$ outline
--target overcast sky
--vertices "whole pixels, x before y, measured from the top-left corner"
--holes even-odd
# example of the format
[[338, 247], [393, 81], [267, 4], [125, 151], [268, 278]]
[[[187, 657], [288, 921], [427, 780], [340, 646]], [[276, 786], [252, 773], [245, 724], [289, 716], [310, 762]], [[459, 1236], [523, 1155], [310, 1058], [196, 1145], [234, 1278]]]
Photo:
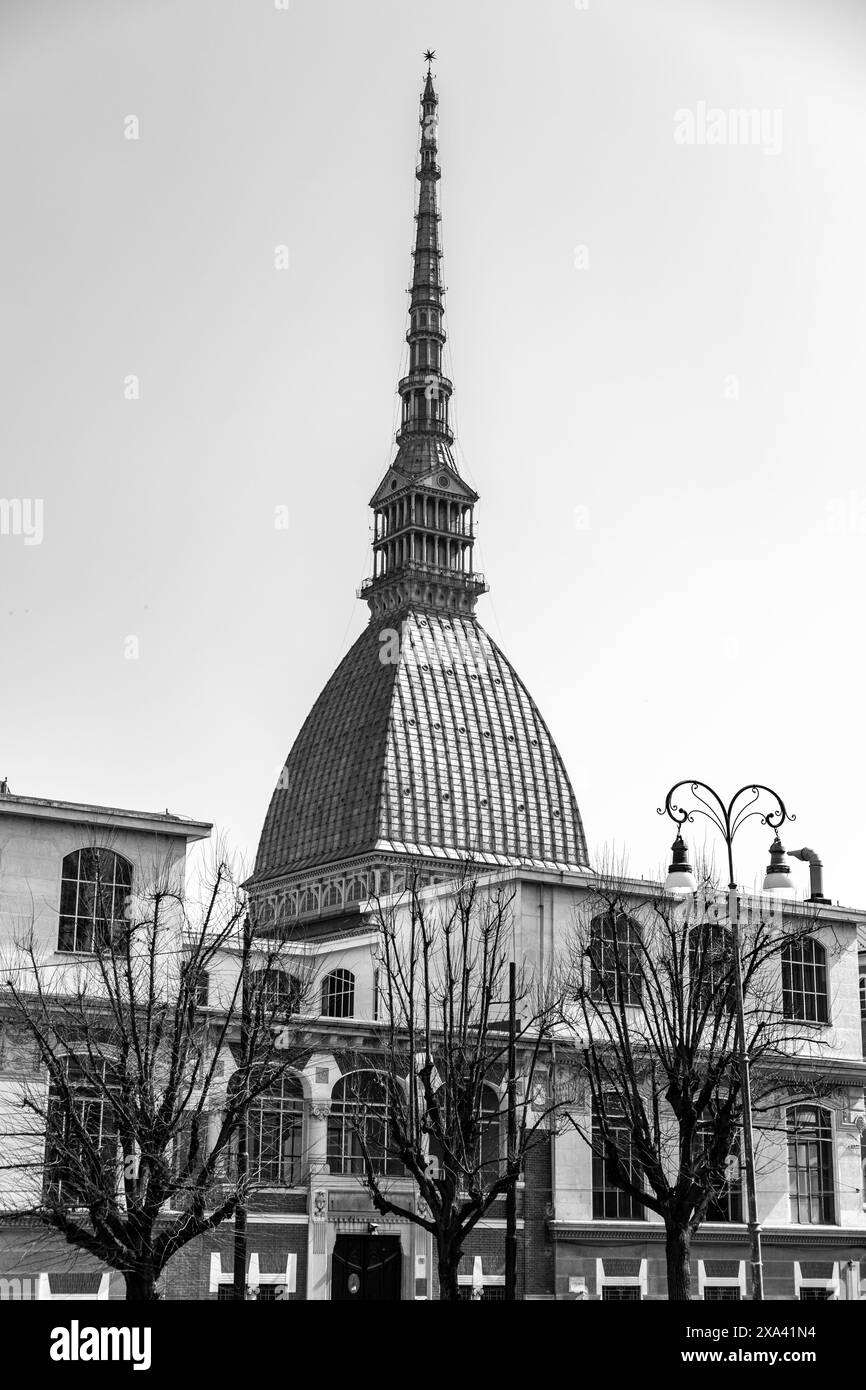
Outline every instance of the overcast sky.
[[[436, 47], [449, 340], [460, 467], [479, 492], [480, 563], [492, 587], [478, 614], [528, 684], [565, 756], [592, 848], [626, 848], [633, 872], [657, 871], [673, 836], [654, 812], [675, 779], [699, 775], [729, 792], [753, 778], [777, 787], [797, 816], [786, 842], [819, 850], [832, 898], [865, 905], [863, 796], [864, 396], [864, 149], [866, 145], [866, 6], [851, 0], [532, 0], [367, 0], [185, 0], [181, 3], [4, 0], [0, 14], [0, 116], [5, 214], [0, 224], [2, 496], [34, 503], [29, 535], [0, 535], [1, 771], [18, 793], [182, 813], [214, 821], [252, 858], [273, 785], [307, 710], [368, 616], [353, 592], [370, 569], [368, 500], [391, 458], [405, 320], [423, 48]], [[742, 837], [737, 875], [748, 884], [767, 864], [768, 832]], [[740, 108], [760, 113], [753, 129], [729, 118]]]

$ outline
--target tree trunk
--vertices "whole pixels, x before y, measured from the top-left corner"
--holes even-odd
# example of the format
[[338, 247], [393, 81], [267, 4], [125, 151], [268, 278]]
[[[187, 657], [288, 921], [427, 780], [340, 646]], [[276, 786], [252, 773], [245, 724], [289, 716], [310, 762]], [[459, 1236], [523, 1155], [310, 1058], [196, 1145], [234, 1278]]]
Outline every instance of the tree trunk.
[[691, 1299], [690, 1247], [691, 1235], [688, 1230], [679, 1226], [666, 1225], [666, 1260], [668, 1297], [669, 1301], [686, 1301]]
[[145, 1267], [125, 1274], [126, 1297], [127, 1301], [156, 1301], [159, 1297], [156, 1288], [156, 1277], [152, 1268]]
[[441, 1301], [458, 1301], [458, 1285], [457, 1278], [460, 1255], [460, 1251], [455, 1251], [450, 1247], [439, 1248], [438, 1255], [439, 1297]]
[[[247, 1296], [246, 1285], [247, 1257], [247, 1215], [245, 1200], [240, 1200], [234, 1214], [233, 1278], [233, 1300], [245, 1300]], [[246, 1140], [246, 1120], [240, 1126], [238, 1146], [238, 1181], [243, 1183], [242, 1192], [246, 1191], [246, 1171], [247, 1163]]]

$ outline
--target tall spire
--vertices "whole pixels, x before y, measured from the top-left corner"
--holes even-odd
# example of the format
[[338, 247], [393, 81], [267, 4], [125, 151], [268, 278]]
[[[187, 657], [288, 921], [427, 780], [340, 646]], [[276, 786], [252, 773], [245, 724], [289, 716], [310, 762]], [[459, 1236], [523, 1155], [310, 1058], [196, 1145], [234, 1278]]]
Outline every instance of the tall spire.
[[438, 192], [438, 100], [432, 74], [433, 50], [426, 50], [427, 71], [420, 102], [420, 154], [416, 174], [419, 185], [408, 329], [409, 360], [407, 373], [398, 384], [401, 406], [400, 425], [396, 435], [397, 455], [370, 503], [374, 513], [374, 574], [360, 589], [375, 615], [410, 604], [467, 613], [473, 611], [478, 596], [487, 589], [482, 576], [472, 571], [475, 533], [473, 515], [477, 495], [460, 477], [451, 450], [454, 437], [450, 421], [451, 381], [444, 375], [442, 357], [445, 342]]
[[453, 437], [449, 422], [449, 404], [453, 384], [442, 373], [442, 354], [445, 341], [443, 291], [441, 281], [441, 255], [437, 187], [441, 174], [437, 159], [438, 98], [434, 88], [431, 66], [433, 54], [429, 49], [425, 55], [428, 67], [421, 103], [420, 159], [415, 174], [420, 186], [417, 211], [412, 283], [410, 288], [409, 371], [397, 386], [402, 402], [401, 426], [397, 436], [398, 444], [417, 435], [431, 434], [452, 443]]

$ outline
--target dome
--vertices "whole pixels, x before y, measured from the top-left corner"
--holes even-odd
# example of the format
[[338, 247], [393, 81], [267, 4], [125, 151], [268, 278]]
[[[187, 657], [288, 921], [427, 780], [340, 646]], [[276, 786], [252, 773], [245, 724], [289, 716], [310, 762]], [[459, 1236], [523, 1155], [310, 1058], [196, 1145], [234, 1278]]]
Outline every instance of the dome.
[[573, 792], [559, 752], [528, 690], [475, 618], [475, 604], [488, 585], [474, 566], [476, 493], [454, 465], [450, 406], [453, 383], [444, 374], [445, 323], [437, 185], [440, 177], [433, 84], [428, 77], [423, 97], [414, 260], [408, 312], [406, 369], [397, 386], [401, 402], [396, 454], [372, 498], [372, 572], [358, 591], [371, 609], [372, 619], [321, 692], [292, 747], [266, 815], [251, 885], [278, 921], [358, 907], [373, 892], [393, 892], [405, 875], [404, 857], [422, 861], [428, 882], [449, 878], [448, 863], [469, 859], [479, 865], [580, 871], [588, 866], [585, 837]]
[[515, 865], [530, 862], [557, 868], [579, 868], [587, 865], [586, 843], [577, 804], [559, 752], [531, 696], [509, 662], [473, 616], [409, 608], [389, 627], [374, 619], [357, 640], [318, 697], [293, 746], [269, 807], [259, 844], [254, 881], [272, 880], [358, 856], [380, 852]]

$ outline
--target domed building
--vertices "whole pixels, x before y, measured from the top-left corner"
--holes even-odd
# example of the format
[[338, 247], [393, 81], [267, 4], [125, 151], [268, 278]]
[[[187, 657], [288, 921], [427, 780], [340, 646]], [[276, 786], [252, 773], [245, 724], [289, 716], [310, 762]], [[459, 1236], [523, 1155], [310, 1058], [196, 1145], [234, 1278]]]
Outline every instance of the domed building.
[[[603, 995], [617, 992], [604, 956], [620, 939], [621, 923], [600, 904], [575, 796], [556, 744], [526, 686], [478, 621], [475, 605], [488, 586], [474, 567], [476, 493], [460, 475], [452, 453], [451, 383], [443, 373], [444, 319], [438, 206], [437, 99], [429, 66], [422, 93], [418, 212], [408, 326], [409, 368], [398, 386], [402, 407], [395, 456], [373, 497], [373, 572], [359, 592], [370, 608], [369, 624], [330, 678], [294, 741], [269, 806], [250, 883], [251, 914], [264, 955], [272, 935], [284, 936], [286, 970], [272, 976], [272, 1000], [281, 1011], [272, 1042], [294, 1053], [277, 1085], [256, 1095], [245, 1120], [245, 1143], [218, 1158], [213, 1193], [241, 1178], [244, 1226], [231, 1217], [179, 1249], [165, 1269], [160, 1289], [165, 1299], [232, 1299], [235, 1267], [256, 1300], [429, 1300], [439, 1292], [433, 1238], [416, 1182], [386, 1152], [388, 1107], [367, 1083], [389, 1044], [389, 1007], [379, 979], [383, 940], [374, 909], [420, 875], [437, 901], [468, 861], [482, 879], [509, 878], [509, 958], [545, 974], [580, 915], [599, 930]], [[766, 1299], [861, 1299], [866, 1285], [866, 1196], [863, 1143], [866, 1015], [866, 913], [834, 904], [819, 895], [784, 910], [808, 923], [811, 947], [777, 963], [782, 1015], [808, 1039], [787, 1074], [770, 1054], [777, 1092], [755, 1125], [764, 1146], [753, 1199], [762, 1234]], [[519, 1299], [630, 1301], [667, 1298], [664, 1221], [658, 1212], [616, 1184], [603, 1154], [592, 1086], [578, 1079], [566, 1123], [544, 1123], [545, 1082], [523, 1072], [539, 1127], [514, 1189], [513, 1243]], [[20, 943], [21, 922], [30, 920], [50, 972], [93, 956], [104, 927], [94, 865], [111, 865], [111, 902], [127, 902], [134, 874], [181, 873], [188, 845], [209, 836], [210, 825], [173, 816], [14, 795], [0, 783], [0, 944]], [[34, 1183], [22, 1196], [23, 1166], [15, 1159], [0, 1176], [0, 1298], [95, 1299], [123, 1296], [119, 1275], [88, 1251], [75, 1262], [65, 1241], [35, 1238], [44, 1175], [57, 1167], [53, 1139], [30, 1166]], [[692, 1284], [703, 1301], [745, 1299], [753, 1253], [737, 1145], [727, 1157], [726, 1180], [691, 1242]], [[210, 1142], [217, 1145], [238, 1041], [224, 1030], [227, 991], [238, 1004], [238, 952], [228, 947], [195, 996], [218, 1040], [207, 1107]], [[502, 1299], [506, 1280], [506, 1203], [500, 1195], [466, 1235], [457, 1280], [460, 1298]], [[18, 1085], [33, 1091], [33, 1056], [8, 1018], [0, 1019], [0, 1115], [17, 1117], [6, 1135], [21, 1135]], [[508, 1148], [508, 1085], [489, 1072], [481, 1096], [484, 1162], [500, 1163]], [[395, 1205], [372, 1203], [350, 1116], [358, 1096]], [[80, 1098], [108, 1155], [114, 1133], [104, 1080]], [[569, 1066], [569, 1041], [554, 1039], [540, 1060], [556, 1094]], [[632, 981], [616, 999], [617, 1019], [641, 1001]], [[656, 893], [660, 885], [621, 880], [625, 894]], [[178, 1156], [179, 1129], [165, 1155]], [[638, 1050], [649, 1036], [638, 1020]]]
[[[409, 369], [398, 385], [402, 408], [393, 461], [370, 499], [374, 518], [372, 574], [359, 591], [370, 607], [370, 622], [327, 683], [294, 741], [267, 812], [250, 887], [254, 918], [263, 935], [283, 927], [310, 993], [301, 1009], [305, 1056], [284, 1092], [253, 1118], [250, 1268], [258, 1283], [282, 1284], [285, 1297], [358, 1301], [435, 1297], [438, 1286], [430, 1231], [393, 1212], [384, 1218], [364, 1189], [346, 1123], [345, 1088], [371, 1068], [388, 1036], [377, 904], [397, 903], [411, 876], [433, 886], [456, 879], [468, 862], [482, 879], [508, 877], [513, 959], [543, 973], [569, 938], [576, 918], [599, 905], [580, 814], [560, 753], [528, 689], [475, 615], [487, 583], [474, 567], [476, 493], [461, 476], [452, 453], [451, 382], [443, 373], [444, 319], [438, 208], [437, 98], [429, 68], [422, 93], [418, 212], [408, 321]], [[625, 1196], [575, 1127], [552, 1125], [529, 1151], [516, 1193], [517, 1287], [520, 1299], [665, 1299], [664, 1223], [649, 1207]], [[812, 1205], [786, 1200], [817, 1169], [819, 1139], [812, 1110], [812, 1158], [798, 1145], [777, 1148], [758, 1195], [765, 1233], [768, 1298], [857, 1296], [846, 1243], [838, 1231], [794, 1232], [792, 1224], [838, 1220], [830, 1194]], [[704, 1300], [746, 1297], [749, 1250], [742, 1179], [736, 1176], [693, 1245], [694, 1284]], [[505, 1210], [500, 1199], [466, 1237], [457, 1281], [460, 1297], [503, 1298], [505, 1279]], [[232, 1277], [227, 1238], [216, 1233], [193, 1276], [202, 1295], [219, 1296]], [[389, 1189], [404, 1206], [419, 1200], [411, 1177], [387, 1170]], [[585, 1135], [596, 1125], [590, 1087], [580, 1086], [575, 1101]], [[850, 911], [838, 909], [829, 933], [844, 932], [852, 964], [856, 931]], [[853, 1243], [862, 1242], [862, 1218], [851, 1195], [843, 1213]], [[489, 1101], [503, 1151], [503, 1091], [491, 1086]], [[859, 1172], [859, 1144], [843, 1156], [853, 1195]], [[853, 1013], [857, 983], [850, 968], [840, 987]], [[859, 1029], [846, 1044], [859, 1056]], [[625, 891], [651, 887], [624, 879]], [[549, 1066], [565, 1065], [562, 1048]]]
[[402, 889], [409, 862], [430, 884], [451, 877], [458, 860], [494, 867], [580, 872], [587, 867], [586, 842], [576, 799], [559, 751], [528, 689], [476, 618], [475, 605], [488, 586], [473, 566], [477, 494], [460, 475], [453, 456], [450, 411], [452, 383], [443, 373], [444, 317], [438, 201], [437, 97], [429, 69], [421, 100], [419, 191], [408, 329], [409, 369], [398, 385], [402, 408], [395, 458], [373, 495], [373, 573], [359, 591], [371, 609], [370, 622], [328, 682], [294, 742], [273, 795], [262, 832], [251, 887], [260, 923], [348, 926], [371, 895]]

